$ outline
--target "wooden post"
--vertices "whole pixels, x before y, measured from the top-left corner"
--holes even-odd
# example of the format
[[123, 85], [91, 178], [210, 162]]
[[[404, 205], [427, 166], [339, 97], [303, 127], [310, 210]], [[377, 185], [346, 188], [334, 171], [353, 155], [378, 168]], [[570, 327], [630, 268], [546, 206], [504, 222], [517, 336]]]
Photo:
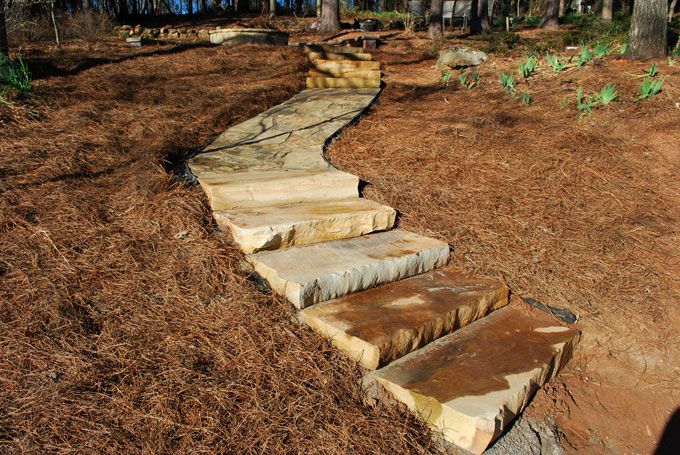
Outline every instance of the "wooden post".
[[506, 31], [509, 32], [510, 30], [510, 19], [507, 15], [505, 18], [506, 27]]

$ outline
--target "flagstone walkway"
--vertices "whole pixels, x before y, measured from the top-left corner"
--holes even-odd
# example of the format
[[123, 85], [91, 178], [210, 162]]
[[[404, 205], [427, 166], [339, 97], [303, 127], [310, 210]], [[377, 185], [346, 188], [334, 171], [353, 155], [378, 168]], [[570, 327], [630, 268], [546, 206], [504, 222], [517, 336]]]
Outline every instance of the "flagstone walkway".
[[[299, 319], [369, 370], [363, 381], [367, 395], [401, 402], [454, 445], [481, 454], [519, 414], [539, 387], [554, 377], [568, 359], [579, 337], [578, 331], [558, 324], [553, 318], [517, 305], [508, 305], [509, 289], [500, 281], [466, 276], [446, 266], [450, 249], [447, 243], [394, 227], [396, 210], [358, 196], [359, 177], [335, 169], [324, 157], [324, 146], [338, 131], [365, 111], [379, 94], [380, 88], [326, 88], [305, 90], [282, 104], [225, 131], [188, 163], [208, 197], [216, 222], [230, 232], [258, 274], [268, 281], [274, 291], [286, 297], [299, 311]], [[354, 76], [371, 58], [355, 49], [312, 47], [312, 57], [322, 63], [308, 80], [308, 86], [375, 86], [375, 74], [344, 78], [343, 71]], [[319, 77], [319, 68], [329, 71], [328, 77]]]

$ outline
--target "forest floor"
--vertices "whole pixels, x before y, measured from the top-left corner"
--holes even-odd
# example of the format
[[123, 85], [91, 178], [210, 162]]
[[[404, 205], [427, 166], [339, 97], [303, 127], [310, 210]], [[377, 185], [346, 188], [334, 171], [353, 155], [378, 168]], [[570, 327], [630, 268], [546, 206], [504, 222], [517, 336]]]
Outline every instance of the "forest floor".
[[[261, 293], [242, 271], [239, 252], [215, 226], [202, 191], [173, 178], [171, 168], [223, 130], [289, 98], [303, 88], [306, 61], [296, 48], [243, 46], [236, 48], [165, 44], [133, 50], [113, 40], [89, 53], [76, 42], [57, 52], [38, 46], [24, 50], [37, 75], [34, 95], [0, 111], [0, 451], [187, 452], [435, 453], [426, 429], [407, 414], [387, 406], [365, 407], [358, 386], [361, 369], [295, 321], [290, 305], [275, 295]], [[565, 449], [576, 452], [647, 453], [653, 450], [671, 414], [680, 406], [679, 355], [680, 183], [680, 68], [659, 63], [665, 91], [648, 101], [634, 102], [641, 73], [650, 63], [621, 62], [614, 58], [556, 75], [544, 67], [521, 86], [535, 101], [527, 106], [502, 93], [497, 72], [513, 70], [524, 57], [522, 49], [493, 56], [479, 68], [480, 85], [471, 90], [441, 85], [428, 39], [418, 36], [391, 40], [374, 54], [383, 64], [386, 86], [375, 106], [328, 148], [328, 156], [337, 167], [358, 174], [366, 183], [364, 195], [399, 209], [399, 226], [450, 242], [456, 267], [505, 280], [515, 294], [577, 312], [584, 336], [572, 362], [529, 406], [526, 415], [554, 426]], [[621, 99], [578, 120], [574, 104], [576, 86], [591, 94], [607, 83], [618, 83]]]

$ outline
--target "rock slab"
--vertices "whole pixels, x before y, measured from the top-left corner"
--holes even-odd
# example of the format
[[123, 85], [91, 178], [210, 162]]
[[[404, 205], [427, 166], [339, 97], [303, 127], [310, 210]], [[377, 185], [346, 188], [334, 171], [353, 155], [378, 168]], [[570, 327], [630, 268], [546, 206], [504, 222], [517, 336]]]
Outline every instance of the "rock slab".
[[330, 338], [333, 344], [368, 369], [375, 369], [484, 316], [508, 303], [508, 288], [497, 280], [470, 277], [452, 269], [440, 269], [309, 307], [299, 313], [301, 320], [323, 336]]
[[321, 302], [432, 270], [445, 265], [448, 260], [449, 246], [444, 242], [402, 230], [393, 230], [360, 237], [301, 246], [275, 251], [263, 251], [246, 256], [257, 273], [268, 282], [274, 291], [283, 295], [299, 309]]
[[362, 198], [351, 198], [337, 201], [330, 200], [314, 201], [292, 205], [255, 207], [213, 212], [214, 217], [219, 225], [230, 230], [235, 241], [244, 252], [251, 253], [263, 250], [271, 250], [306, 244], [356, 237], [373, 232], [387, 230], [393, 226], [397, 212], [390, 207]]
[[364, 386], [369, 393], [376, 393], [375, 385], [380, 385], [396, 400], [403, 403], [449, 442], [472, 453], [481, 454], [526, 406], [538, 388], [550, 380], [569, 359], [580, 334], [577, 330], [557, 324], [551, 316], [522, 306], [509, 305], [402, 358], [379, 370], [368, 374], [364, 379]]

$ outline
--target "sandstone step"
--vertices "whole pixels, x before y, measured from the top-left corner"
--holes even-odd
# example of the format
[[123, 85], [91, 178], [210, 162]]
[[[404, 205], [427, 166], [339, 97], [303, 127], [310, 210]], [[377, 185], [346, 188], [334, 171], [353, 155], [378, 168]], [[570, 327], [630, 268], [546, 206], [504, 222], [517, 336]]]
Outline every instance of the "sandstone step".
[[301, 320], [323, 336], [330, 338], [333, 344], [368, 369], [378, 368], [434, 340], [474, 321], [507, 304], [508, 300], [508, 288], [496, 280], [469, 277], [453, 269], [440, 269], [426, 273], [306, 308], [299, 313]]
[[322, 71], [329, 68], [338, 69], [342, 68], [353, 69], [378, 70], [380, 69], [380, 62], [376, 61], [339, 60], [329, 60], [321, 59], [312, 61], [313, 67]]
[[402, 358], [379, 370], [367, 374], [364, 379], [364, 386], [368, 394], [379, 398], [379, 384], [396, 400], [405, 404], [436, 431], [442, 433], [446, 440], [473, 453], [482, 453], [526, 406], [538, 388], [551, 379], [568, 360], [579, 337], [579, 331], [557, 324], [552, 316], [511, 304]]
[[272, 251], [263, 251], [246, 256], [257, 273], [268, 281], [274, 291], [283, 295], [299, 309], [321, 302], [428, 271], [445, 265], [448, 260], [449, 246], [444, 242], [402, 230], [393, 230], [350, 239], [339, 240]]
[[349, 77], [336, 78], [330, 77], [306, 77], [306, 85], [308, 89], [323, 88], [379, 88], [381, 84], [381, 80], [380, 77], [369, 78]]
[[230, 230], [236, 242], [244, 252], [250, 253], [262, 250], [270, 250], [298, 245], [322, 242], [332, 240], [356, 237], [373, 232], [390, 229], [395, 222], [396, 211], [390, 207], [362, 198], [352, 198], [338, 201], [315, 201], [283, 206], [273, 206], [233, 209], [226, 211], [218, 211], [213, 214], [218, 224]]
[[308, 52], [308, 58], [312, 60], [334, 60], [367, 61], [372, 61], [372, 54], [368, 53], [346, 53], [324, 52]]
[[374, 78], [381, 79], [381, 72], [378, 70], [370, 70], [344, 69], [328, 69], [324, 70], [312, 69], [309, 72], [309, 76], [314, 77], [339, 77], [362, 78]]
[[358, 197], [358, 188], [359, 180], [356, 176], [330, 168], [290, 171], [273, 171], [230, 173], [218, 172], [205, 172], [201, 174], [199, 181], [208, 198], [210, 204], [213, 211], [232, 209], [238, 207], [254, 207], [272, 205], [284, 205], [308, 201], [337, 200]]
[[363, 53], [363, 48], [359, 47], [342, 46], [325, 44], [309, 44], [304, 46], [305, 52], [322, 52], [329, 52], [338, 54], [347, 53], [351, 54], [354, 53]]

